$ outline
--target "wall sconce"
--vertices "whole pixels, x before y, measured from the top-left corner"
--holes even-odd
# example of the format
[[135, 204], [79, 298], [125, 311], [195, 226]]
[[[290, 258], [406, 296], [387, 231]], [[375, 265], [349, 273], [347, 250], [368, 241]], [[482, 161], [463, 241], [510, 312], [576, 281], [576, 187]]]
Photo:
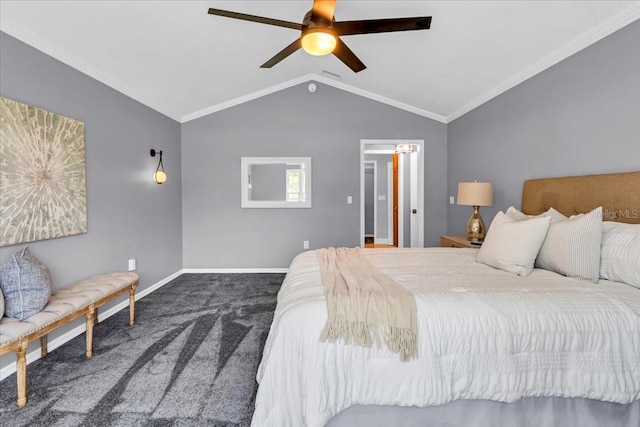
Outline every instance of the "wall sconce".
[[162, 184], [166, 181], [167, 177], [166, 172], [165, 174], [164, 167], [162, 157], [162, 150], [158, 151], [151, 149], [150, 152], [151, 157], [155, 157], [159, 153], [159, 162], [155, 172], [153, 175], [154, 182], [158, 184]]
[[460, 182], [458, 186], [458, 205], [464, 205], [473, 206], [473, 212], [467, 224], [466, 230], [467, 240], [474, 244], [482, 244], [486, 234], [486, 227], [480, 215], [479, 210], [479, 206], [491, 206], [493, 203], [493, 188], [491, 183], [473, 181], [475, 182]]

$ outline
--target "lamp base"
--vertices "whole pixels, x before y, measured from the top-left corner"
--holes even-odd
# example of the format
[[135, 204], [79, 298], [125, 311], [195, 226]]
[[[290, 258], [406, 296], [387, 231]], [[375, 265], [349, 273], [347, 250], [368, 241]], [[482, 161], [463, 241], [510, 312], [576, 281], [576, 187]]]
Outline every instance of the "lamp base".
[[483, 243], [486, 233], [486, 227], [482, 218], [479, 212], [479, 206], [473, 206], [474, 211], [467, 224], [466, 229], [466, 233], [467, 239], [471, 244], [480, 245]]

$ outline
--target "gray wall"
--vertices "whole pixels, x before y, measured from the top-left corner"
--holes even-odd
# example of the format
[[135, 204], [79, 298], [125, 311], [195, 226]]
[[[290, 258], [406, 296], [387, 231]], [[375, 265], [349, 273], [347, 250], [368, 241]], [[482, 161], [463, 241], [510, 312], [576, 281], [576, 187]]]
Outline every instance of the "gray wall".
[[[520, 206], [523, 180], [534, 178], [640, 170], [640, 53], [640, 22], [635, 22], [519, 85], [449, 124], [448, 131], [448, 176], [449, 194], [456, 195], [458, 181], [477, 180], [494, 182], [494, 206], [480, 209], [487, 226], [497, 211], [505, 209], [510, 205]], [[448, 219], [449, 234], [464, 234], [464, 229], [471, 212], [469, 206], [449, 206]]]
[[[316, 93], [308, 93], [306, 83], [182, 124], [183, 195], [183, 259], [185, 268], [231, 267], [287, 267], [294, 256], [303, 251], [303, 240], [309, 240], [311, 249], [326, 246], [355, 246], [359, 244], [360, 198], [359, 170], [360, 139], [424, 139], [426, 147], [425, 158], [425, 241], [427, 245], [437, 245], [441, 234], [446, 231], [447, 194], [446, 179], [447, 168], [446, 125], [408, 112], [319, 83]], [[311, 209], [240, 209], [240, 160], [241, 156], [312, 156], [312, 193], [313, 205]], [[353, 204], [347, 205], [346, 198], [353, 195]]]
[[[88, 233], [84, 234], [28, 243], [31, 252], [50, 268], [54, 289], [60, 288], [86, 277], [101, 273], [126, 270], [128, 258], [137, 258], [141, 290], [180, 270], [182, 265], [180, 124], [5, 34], [0, 32], [0, 95], [82, 121], [85, 125], [85, 139], [87, 188]], [[158, 158], [150, 158], [149, 148], [162, 149], [168, 180], [161, 187], [154, 183], [152, 177]], [[13, 253], [23, 248], [25, 244], [0, 247], [0, 260], [5, 263]], [[11, 362], [11, 357], [3, 357], [3, 363]], [[52, 334], [51, 340], [57, 336], [59, 332]], [[30, 349], [38, 348], [34, 342]]]

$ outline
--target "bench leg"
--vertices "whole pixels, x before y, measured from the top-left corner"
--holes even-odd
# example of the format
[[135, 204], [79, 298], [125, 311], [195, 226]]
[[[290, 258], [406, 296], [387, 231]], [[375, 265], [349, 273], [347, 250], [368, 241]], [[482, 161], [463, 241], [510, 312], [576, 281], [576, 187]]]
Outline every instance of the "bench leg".
[[43, 358], [47, 356], [48, 354], [48, 342], [47, 335], [42, 335], [44, 336], [40, 337], [41, 349], [41, 357]]
[[29, 344], [27, 341], [23, 341], [20, 343], [20, 347], [16, 353], [17, 360], [16, 364], [17, 392], [18, 393], [17, 406], [20, 408], [25, 406], [27, 401], [26, 386], [26, 352]]
[[97, 326], [99, 322], [98, 315], [98, 307], [95, 307], [94, 312], [94, 326]]
[[134, 284], [129, 291], [129, 313], [130, 317], [129, 322], [129, 326], [134, 326], [135, 322], [135, 291], [136, 287]]
[[92, 306], [90, 306], [86, 315], [86, 357], [91, 359], [92, 355], [92, 340], [93, 336], [94, 316], [94, 312], [95, 308]]

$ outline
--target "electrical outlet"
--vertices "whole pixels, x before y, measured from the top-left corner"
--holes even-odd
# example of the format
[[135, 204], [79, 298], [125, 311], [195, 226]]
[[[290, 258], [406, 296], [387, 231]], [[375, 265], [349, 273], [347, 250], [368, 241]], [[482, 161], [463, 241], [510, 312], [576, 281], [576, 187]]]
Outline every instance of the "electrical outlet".
[[136, 259], [129, 259], [128, 263], [128, 267], [129, 271], [133, 271], [136, 270]]
[[353, 203], [353, 199], [352, 196], [347, 196], [347, 204], [351, 204]]
[[303, 241], [303, 249], [309, 249], [309, 241], [305, 241], [307, 240]]
[[449, 202], [451, 205], [455, 204], [455, 200], [454, 196], [450, 196], [449, 198]]

